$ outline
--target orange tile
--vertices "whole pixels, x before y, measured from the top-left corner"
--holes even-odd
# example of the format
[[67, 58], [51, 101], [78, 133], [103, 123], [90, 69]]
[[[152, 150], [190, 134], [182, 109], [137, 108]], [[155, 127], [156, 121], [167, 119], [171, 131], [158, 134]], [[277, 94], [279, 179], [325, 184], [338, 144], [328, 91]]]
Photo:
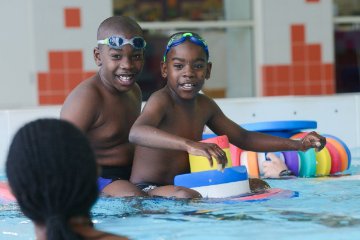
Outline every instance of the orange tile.
[[81, 72], [79, 73], [70, 73], [68, 76], [67, 82], [69, 84], [67, 85], [70, 90], [74, 89], [83, 79], [83, 73]]
[[297, 43], [304, 43], [305, 41], [305, 26], [302, 24], [293, 24], [295, 25], [291, 25], [291, 40], [292, 44]]
[[50, 73], [53, 70], [60, 70], [64, 69], [64, 53], [60, 51], [50, 51], [48, 54], [49, 63], [49, 67]]
[[267, 66], [263, 66], [263, 81], [266, 82], [272, 82], [274, 80], [275, 68], [274, 66], [268, 65]]
[[277, 88], [277, 95], [281, 96], [290, 95], [290, 88], [287, 86], [280, 86], [278, 87]]
[[276, 82], [281, 85], [287, 85], [290, 80], [290, 68], [292, 68], [288, 65], [278, 65], [276, 68]]
[[48, 73], [43, 73], [41, 72], [37, 74], [38, 88], [38, 90], [39, 92], [48, 90], [49, 88], [49, 86]]
[[39, 94], [39, 99], [38, 97], [39, 105], [47, 105], [51, 104], [51, 100], [49, 96], [45, 95]]
[[293, 91], [294, 93], [294, 95], [306, 95], [306, 88], [303, 86], [297, 86], [299, 87], [294, 87]]
[[64, 103], [65, 98], [65, 94], [53, 94], [50, 98], [49, 96], [51, 104], [59, 105]]
[[292, 62], [295, 63], [303, 63], [305, 62], [306, 54], [305, 48], [305, 44], [293, 44], [292, 47]]
[[65, 53], [65, 65], [67, 69], [76, 70], [82, 70], [83, 66], [82, 50], [78, 51], [69, 51]]
[[321, 45], [319, 44], [309, 44], [307, 47], [307, 61], [319, 63], [321, 62]]
[[324, 79], [329, 80], [334, 80], [334, 73], [333, 64], [323, 64]]
[[91, 77], [97, 73], [97, 71], [85, 71], [87, 72], [83, 72], [83, 80], [87, 79]]
[[292, 71], [292, 79], [294, 83], [298, 83], [297, 82], [301, 83], [305, 81], [306, 77], [306, 69], [304, 65], [293, 65], [291, 69]]
[[80, 12], [81, 14], [80, 8], [65, 8], [64, 11], [65, 27], [68, 28], [77, 28], [81, 27], [81, 19]]
[[50, 89], [54, 91], [60, 90], [64, 90], [65, 88], [65, 74], [63, 73], [50, 73], [50, 79], [49, 77], [50, 83]]
[[314, 95], [321, 95], [323, 93], [322, 90], [322, 85], [317, 83], [318, 84], [314, 84], [310, 86], [309, 90], [309, 94]]
[[270, 87], [266, 87], [268, 88], [264, 88], [264, 96], [276, 96], [276, 91], [275, 93], [274, 88]]
[[335, 84], [333, 83], [329, 83], [331, 84], [327, 84], [325, 87], [325, 93], [328, 94], [334, 94], [335, 92]]
[[312, 65], [308, 65], [308, 80], [311, 81], [320, 81], [322, 78], [322, 65], [320, 64], [310, 64]]

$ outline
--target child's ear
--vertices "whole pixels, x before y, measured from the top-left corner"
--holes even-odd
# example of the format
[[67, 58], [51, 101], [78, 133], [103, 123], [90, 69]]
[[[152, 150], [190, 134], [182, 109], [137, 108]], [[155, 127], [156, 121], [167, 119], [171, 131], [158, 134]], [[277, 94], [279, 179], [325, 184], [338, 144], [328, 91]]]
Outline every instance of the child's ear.
[[212, 63], [210, 62], [208, 62], [207, 65], [207, 69], [205, 79], [209, 79], [211, 74]]
[[161, 61], [160, 66], [161, 70], [161, 74], [163, 78], [166, 78], [167, 76], [167, 67], [165, 62], [163, 61]]
[[93, 54], [94, 60], [97, 66], [101, 66], [102, 64], [100, 50], [98, 47], [95, 47], [93, 51]]

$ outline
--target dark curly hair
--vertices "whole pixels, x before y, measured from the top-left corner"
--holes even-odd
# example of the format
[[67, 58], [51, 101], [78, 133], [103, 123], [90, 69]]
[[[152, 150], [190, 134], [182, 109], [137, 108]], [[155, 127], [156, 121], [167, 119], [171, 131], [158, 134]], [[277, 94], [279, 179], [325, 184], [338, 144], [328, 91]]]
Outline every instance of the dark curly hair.
[[15, 135], [10, 146], [6, 162], [6, 174], [11, 188], [24, 215], [36, 223], [46, 225], [48, 240], [61, 239], [81, 239], [81, 237], [75, 234], [69, 227], [68, 221], [71, 217], [78, 216], [90, 216], [90, 212], [91, 208], [98, 198], [99, 191], [97, 185], [97, 167], [94, 153], [86, 137], [82, 132], [69, 122], [58, 119], [39, 119], [28, 123], [21, 127]]

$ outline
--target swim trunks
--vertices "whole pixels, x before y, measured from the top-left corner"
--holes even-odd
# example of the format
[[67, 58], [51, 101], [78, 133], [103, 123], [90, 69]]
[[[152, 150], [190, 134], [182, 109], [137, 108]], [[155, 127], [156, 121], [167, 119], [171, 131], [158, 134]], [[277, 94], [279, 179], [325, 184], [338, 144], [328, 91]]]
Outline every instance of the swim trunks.
[[105, 187], [113, 182], [117, 180], [129, 180], [131, 172], [131, 168], [130, 166], [126, 167], [118, 167], [102, 166], [101, 168], [102, 170], [101, 175], [98, 179], [98, 186], [101, 193]]
[[160, 185], [152, 183], [140, 183], [136, 184], [137, 187], [144, 192], [147, 193], [152, 190], [157, 188], [158, 187], [163, 186], [161, 185]]

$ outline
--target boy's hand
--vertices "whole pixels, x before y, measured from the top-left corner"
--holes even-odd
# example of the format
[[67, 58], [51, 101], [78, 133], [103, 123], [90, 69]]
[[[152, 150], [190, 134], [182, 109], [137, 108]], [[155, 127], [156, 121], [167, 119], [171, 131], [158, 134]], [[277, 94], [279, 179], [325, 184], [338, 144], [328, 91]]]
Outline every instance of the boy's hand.
[[211, 167], [213, 167], [213, 161], [212, 156], [216, 159], [218, 166], [218, 170], [223, 170], [225, 167], [227, 163], [227, 158], [226, 154], [217, 144], [211, 143], [191, 142], [193, 143], [189, 144], [188, 153], [193, 155], [202, 156], [206, 157], [209, 161]]
[[326, 143], [326, 138], [318, 134], [314, 131], [311, 132], [306, 135], [306, 136], [301, 139], [301, 146], [300, 150], [303, 151], [305, 151], [309, 149], [310, 148], [315, 148], [317, 152], [318, 151], [322, 150], [325, 147]]

